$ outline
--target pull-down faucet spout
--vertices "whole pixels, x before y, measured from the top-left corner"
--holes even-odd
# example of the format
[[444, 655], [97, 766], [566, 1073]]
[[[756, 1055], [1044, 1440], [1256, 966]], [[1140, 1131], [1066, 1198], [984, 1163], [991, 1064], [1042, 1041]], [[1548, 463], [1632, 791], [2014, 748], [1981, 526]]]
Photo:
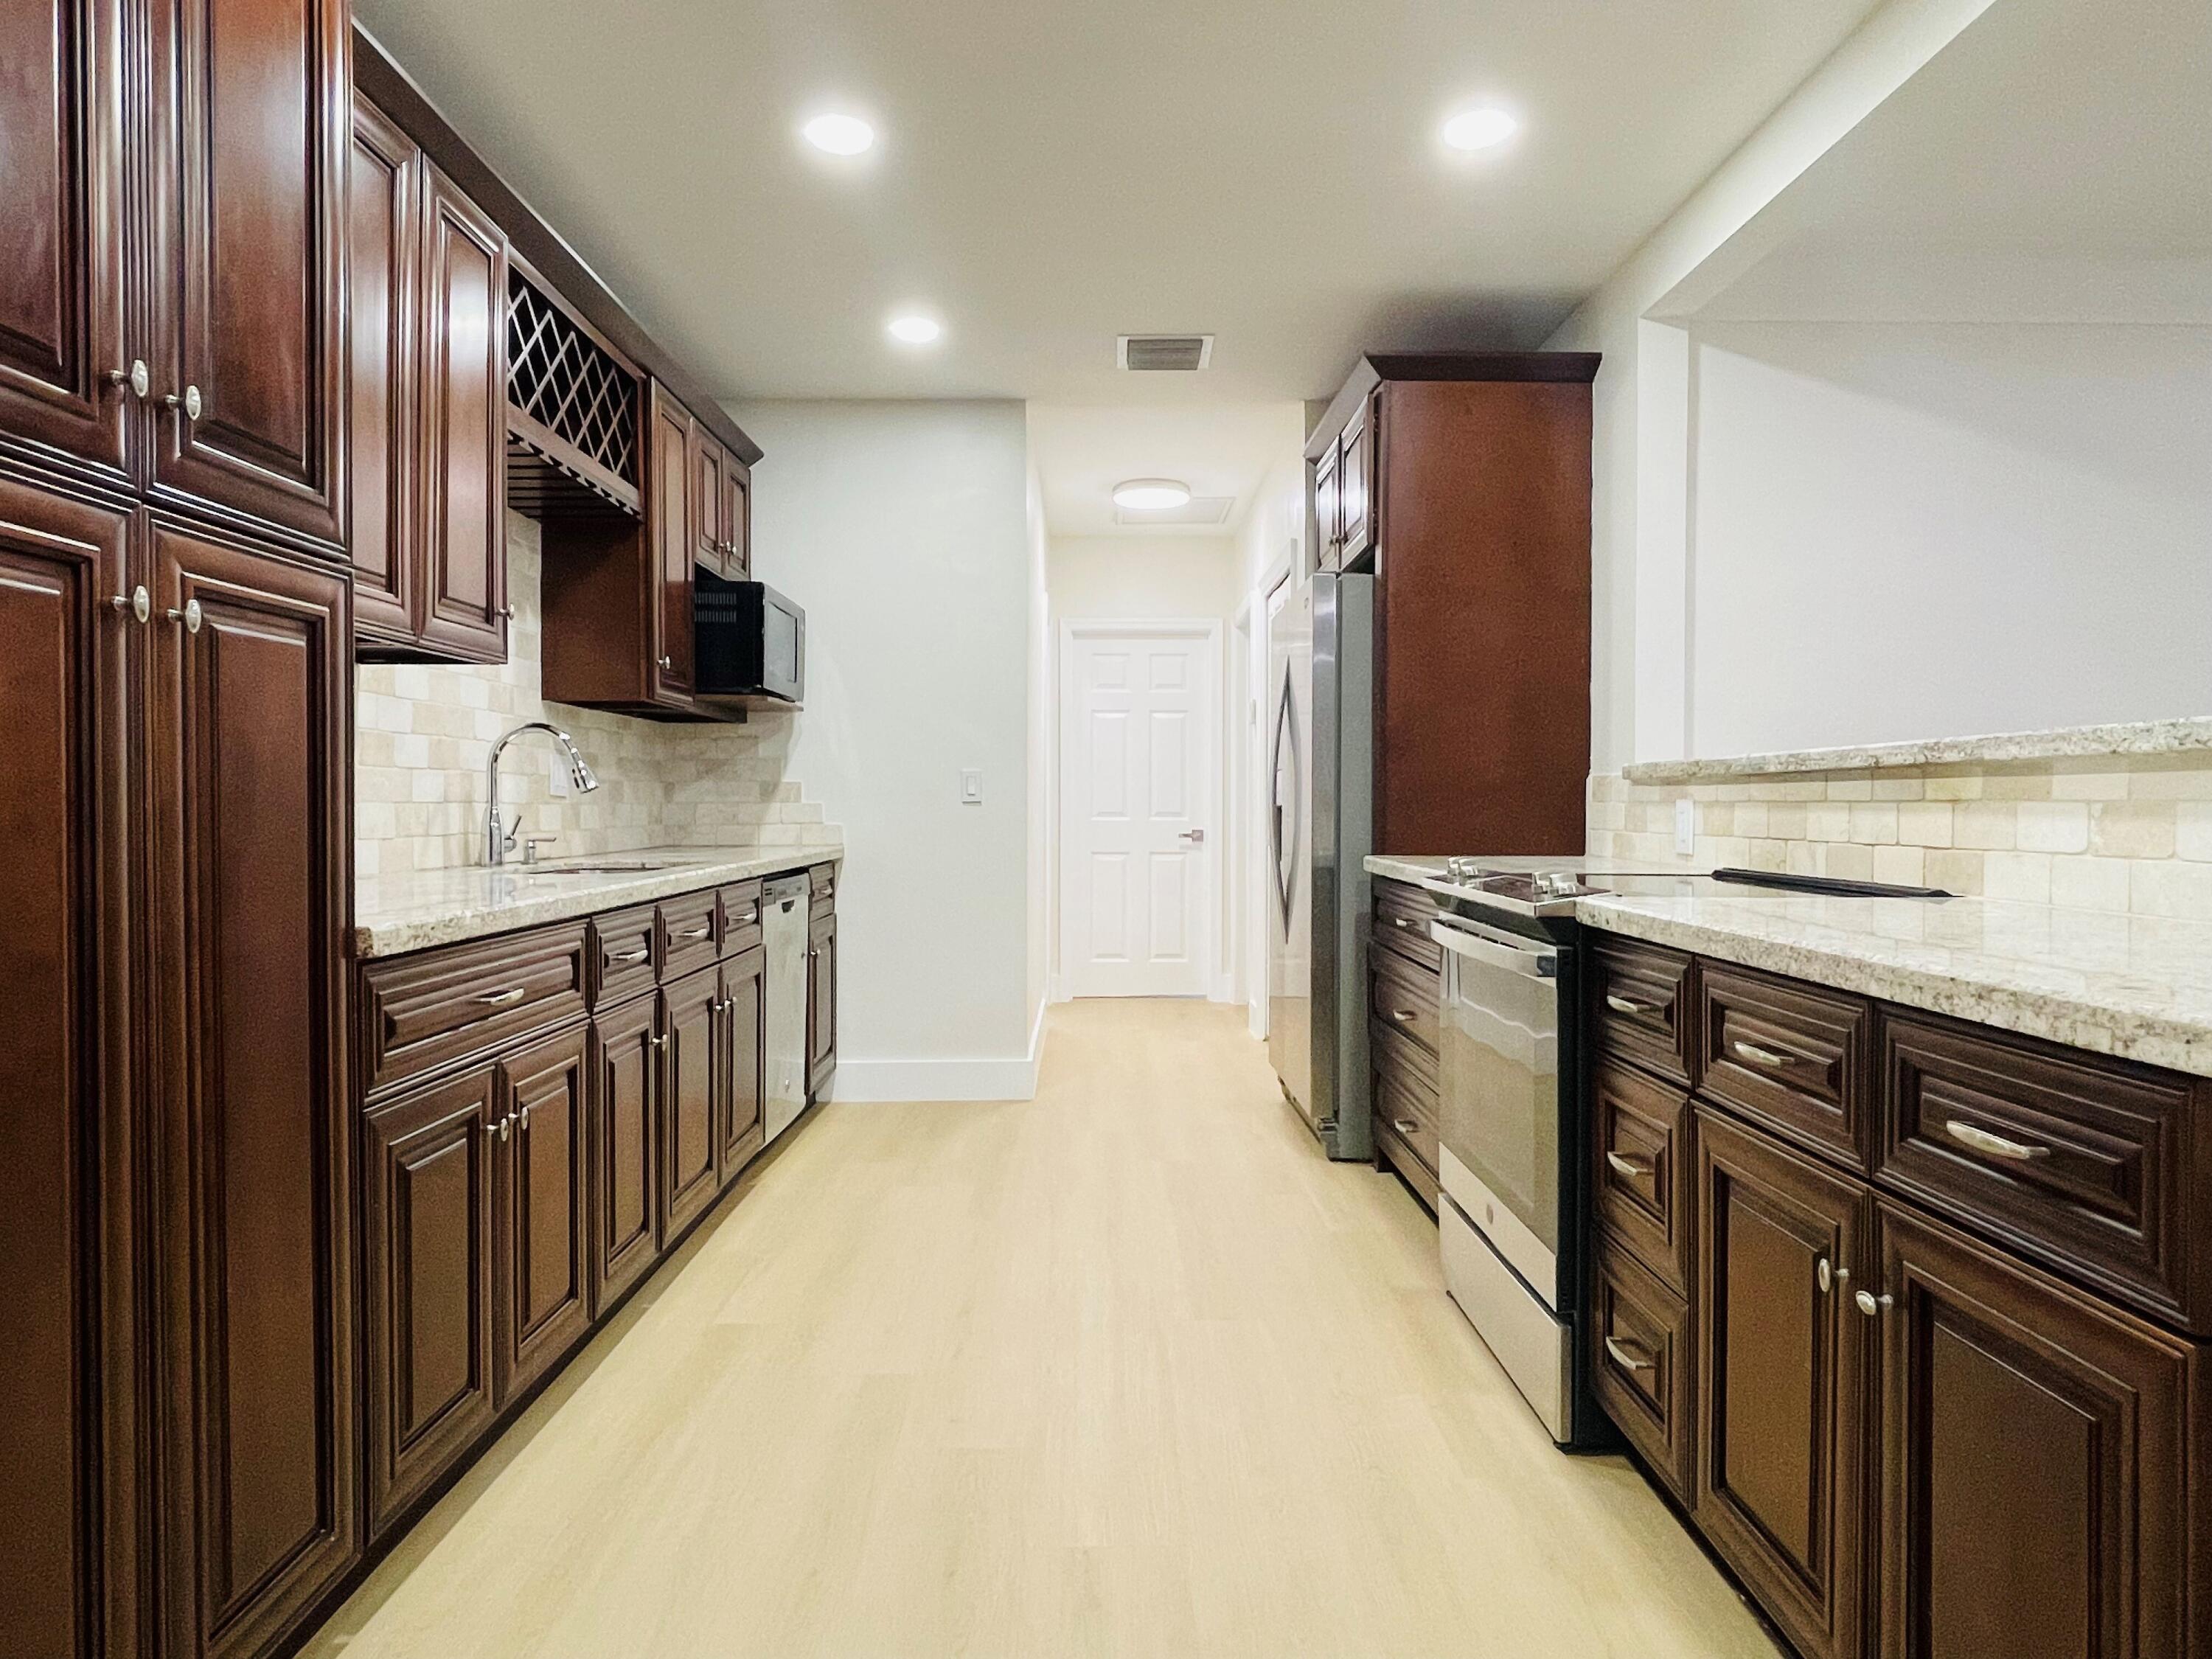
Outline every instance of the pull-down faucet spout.
[[521, 734], [532, 731], [546, 732], [560, 744], [568, 759], [571, 780], [579, 793], [586, 794], [599, 788], [599, 781], [568, 733], [546, 721], [532, 721], [507, 732], [493, 744], [488, 762], [489, 803], [486, 826], [486, 863], [493, 866], [503, 865], [515, 839], [514, 832], [507, 829], [502, 819], [499, 780], [500, 759], [507, 745]]

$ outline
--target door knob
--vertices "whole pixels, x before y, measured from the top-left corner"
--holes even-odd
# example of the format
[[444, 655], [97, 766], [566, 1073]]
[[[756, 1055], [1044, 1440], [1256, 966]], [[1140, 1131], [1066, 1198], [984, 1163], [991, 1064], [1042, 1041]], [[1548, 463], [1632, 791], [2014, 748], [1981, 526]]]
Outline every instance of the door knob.
[[1202, 829], [1194, 829], [1181, 832], [1178, 838], [1194, 844], [1203, 844], [1206, 839], [1206, 831]]

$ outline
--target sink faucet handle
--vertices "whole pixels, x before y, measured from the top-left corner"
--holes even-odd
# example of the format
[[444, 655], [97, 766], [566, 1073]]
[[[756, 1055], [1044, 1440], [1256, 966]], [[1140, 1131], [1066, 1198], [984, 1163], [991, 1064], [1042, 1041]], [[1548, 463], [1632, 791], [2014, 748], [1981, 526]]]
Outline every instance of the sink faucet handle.
[[523, 854], [523, 861], [526, 866], [538, 861], [538, 849], [541, 846], [556, 842], [559, 838], [557, 835], [538, 835], [522, 838]]

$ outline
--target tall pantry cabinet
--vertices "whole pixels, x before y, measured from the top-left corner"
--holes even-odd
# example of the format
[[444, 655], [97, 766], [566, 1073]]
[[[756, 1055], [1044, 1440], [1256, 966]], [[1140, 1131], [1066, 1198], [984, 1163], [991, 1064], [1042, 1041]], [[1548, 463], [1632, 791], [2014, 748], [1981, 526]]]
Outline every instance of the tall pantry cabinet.
[[10, 787], [0, 794], [0, 974], [15, 1012], [0, 1044], [0, 1646], [55, 1659], [246, 1656], [286, 1639], [360, 1554], [342, 947], [350, 886], [350, 613], [344, 566], [346, 368], [342, 343], [349, 15], [341, 0], [14, 0], [1, 9], [0, 167], [0, 717], [10, 736]]

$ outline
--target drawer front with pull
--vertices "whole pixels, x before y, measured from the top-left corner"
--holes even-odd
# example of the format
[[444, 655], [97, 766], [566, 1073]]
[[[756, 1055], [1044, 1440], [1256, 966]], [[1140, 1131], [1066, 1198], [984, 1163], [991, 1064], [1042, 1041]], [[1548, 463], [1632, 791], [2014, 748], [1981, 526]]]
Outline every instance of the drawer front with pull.
[[1688, 1292], [1692, 1173], [1687, 1156], [1688, 1098], [1616, 1063], [1598, 1067], [1590, 1085], [1595, 1163], [1593, 1175], [1594, 1209], [1601, 1222], [1679, 1296]]
[[1385, 1157], [1414, 1187], [1432, 1212], [1436, 1207], [1439, 1157], [1437, 1105], [1433, 1096], [1422, 1090], [1418, 1074], [1401, 1066], [1382, 1063], [1374, 1071], [1374, 1139]]
[[834, 908], [837, 880], [837, 866], [832, 863], [811, 866], [808, 872], [810, 914], [818, 915]]
[[718, 895], [710, 890], [661, 902], [657, 908], [659, 963], [661, 978], [666, 981], [713, 963], [718, 959]]
[[1596, 939], [1587, 954], [1587, 975], [1590, 988], [1593, 1030], [1598, 1047], [1686, 1087], [1690, 1079], [1687, 1050], [1690, 957], [1679, 952], [1638, 944]]
[[658, 910], [647, 905], [595, 916], [591, 922], [592, 955], [591, 1003], [595, 1010], [611, 1006], [653, 986], [656, 981], [655, 954], [658, 945]]
[[362, 970], [360, 1013], [364, 1095], [371, 1096], [583, 1015], [586, 986], [586, 925], [575, 921], [536, 931], [365, 963]]
[[1376, 951], [1370, 961], [1370, 1006], [1375, 1024], [1400, 1033], [1433, 1056], [1440, 1052], [1441, 980], [1395, 954]]
[[762, 944], [763, 915], [763, 884], [757, 879], [720, 890], [719, 896], [720, 953], [724, 960], [737, 956]]
[[1887, 1011], [1881, 1042], [1882, 1097], [1878, 1182], [2145, 1311], [2201, 1334], [2212, 1330], [2212, 1206], [2205, 1199], [2212, 1114], [2197, 1107], [2194, 1080], [1900, 1011]]
[[1372, 937], [1378, 948], [1394, 951], [1432, 973], [1441, 973], [1443, 949], [1429, 933], [1430, 923], [1439, 913], [1439, 907], [1424, 890], [1405, 883], [1377, 878], [1373, 890]]
[[1812, 1151], [1836, 1158], [1863, 1173], [1871, 1171], [1874, 1135], [1870, 1057], [1872, 1005], [1860, 997], [1707, 961], [1694, 977], [1693, 1000], [1699, 1013], [1696, 1050], [1700, 1091]]
[[1593, 1293], [1594, 1389], [1600, 1403], [1658, 1477], [1686, 1504], [1692, 1496], [1695, 1464], [1695, 1397], [1691, 1316], [1686, 1299], [1662, 1284], [1614, 1239], [1601, 1234], [1597, 1243]]

